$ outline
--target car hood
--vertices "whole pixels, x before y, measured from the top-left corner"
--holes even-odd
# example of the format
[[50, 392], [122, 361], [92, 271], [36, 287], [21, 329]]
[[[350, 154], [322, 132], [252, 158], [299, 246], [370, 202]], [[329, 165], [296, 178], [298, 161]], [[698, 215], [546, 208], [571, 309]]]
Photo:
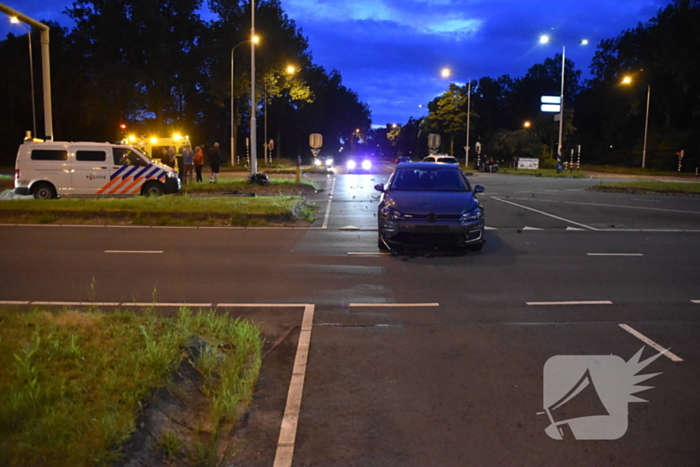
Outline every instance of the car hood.
[[409, 214], [426, 215], [431, 213], [441, 215], [460, 215], [466, 212], [472, 211], [478, 207], [478, 202], [473, 192], [437, 192], [415, 191], [390, 191], [385, 195], [384, 204], [405, 214]]

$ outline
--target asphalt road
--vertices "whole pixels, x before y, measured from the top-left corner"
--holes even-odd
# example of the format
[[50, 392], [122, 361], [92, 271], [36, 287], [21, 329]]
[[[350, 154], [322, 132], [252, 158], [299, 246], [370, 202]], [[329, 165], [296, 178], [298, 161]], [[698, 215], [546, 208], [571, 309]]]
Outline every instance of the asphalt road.
[[[312, 316], [310, 326], [290, 335], [289, 352], [265, 364], [261, 394], [253, 406], [245, 440], [255, 448], [241, 449], [240, 465], [274, 465], [315, 466], [426, 466], [561, 465], [700, 466], [700, 345], [696, 342], [700, 329], [700, 198], [585, 192], [600, 180], [554, 179], [478, 174], [471, 179], [487, 189], [480, 199], [486, 210], [487, 242], [481, 252], [461, 255], [437, 254], [409, 257], [380, 254], [377, 248], [375, 184], [386, 180], [390, 165], [371, 174], [315, 176], [327, 189], [315, 197], [322, 211], [311, 229], [232, 229], [0, 226], [3, 263], [0, 300], [14, 301], [154, 303], [211, 305], [241, 311], [244, 305], [285, 305], [244, 312], [271, 328], [274, 336]], [[627, 402], [634, 374], [623, 366], [644, 346], [642, 360], [657, 353], [652, 344], [671, 350], [638, 374], [662, 373], [639, 384], [653, 388], [635, 395], [649, 402]], [[565, 420], [568, 413], [607, 440], [575, 440], [568, 431], [562, 440], [553, 440], [544, 432], [550, 423]], [[589, 385], [560, 407], [554, 402], [578, 381], [577, 361], [590, 362]], [[548, 359], [559, 356], [571, 372], [544, 370]], [[298, 382], [295, 414], [286, 397], [289, 382]], [[609, 402], [611, 392], [625, 387], [624, 402]], [[601, 399], [608, 417], [581, 419], [585, 415], [601, 415]], [[277, 443], [281, 425], [288, 426], [280, 447]], [[308, 338], [308, 361], [304, 350], [293, 353]], [[621, 437], [604, 434], [613, 427]]]

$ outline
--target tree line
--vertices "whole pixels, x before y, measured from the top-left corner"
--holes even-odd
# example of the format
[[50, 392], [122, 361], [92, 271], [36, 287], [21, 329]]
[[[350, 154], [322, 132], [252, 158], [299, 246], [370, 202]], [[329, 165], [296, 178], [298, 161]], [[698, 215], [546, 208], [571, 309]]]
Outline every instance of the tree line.
[[[648, 134], [646, 148], [646, 167], [665, 170], [677, 170], [679, 151], [684, 150], [683, 171], [694, 171], [700, 164], [700, 38], [696, 28], [700, 21], [700, 0], [674, 0], [651, 19], [598, 44], [590, 69], [591, 77], [585, 80], [570, 59], [565, 60], [565, 102], [563, 159], [568, 162], [572, 149], [577, 153], [580, 145], [584, 164], [641, 166], [648, 101], [649, 96]], [[557, 55], [531, 67], [523, 77], [515, 78], [505, 75], [496, 78], [486, 77], [471, 82], [470, 157], [475, 158], [475, 142], [480, 142], [485, 153], [505, 161], [526, 157], [539, 158], [542, 166], [554, 166], [557, 151], [559, 123], [554, 121], [553, 114], [540, 112], [540, 97], [544, 95], [560, 96], [562, 55]], [[468, 86], [451, 83], [446, 91], [428, 103], [429, 116], [419, 119], [410, 119], [402, 128], [395, 147], [396, 152], [421, 158], [427, 153], [427, 136], [430, 132], [443, 134], [443, 150], [463, 159], [466, 136]], [[630, 84], [621, 83], [626, 76], [630, 77]]]
[[[204, 0], [76, 0], [65, 12], [76, 24], [69, 30], [51, 21], [51, 61], [54, 133], [55, 139], [109, 141], [121, 140], [126, 134], [167, 136], [176, 132], [189, 135], [194, 144], [219, 143], [226, 152], [230, 151], [231, 122], [233, 117], [237, 153], [245, 157], [251, 108], [250, 47], [251, 14], [249, 1], [208, 0], [207, 5], [215, 18], [207, 22], [198, 15]], [[255, 104], [260, 146], [265, 135], [274, 140], [274, 156], [309, 156], [308, 137], [311, 132], [324, 134], [324, 150], [333, 153], [359, 128], [364, 134], [370, 131], [371, 113], [355, 92], [345, 86], [338, 70], [328, 71], [313, 62], [307, 39], [283, 10], [279, 0], [257, 0], [256, 5], [256, 89]], [[0, 164], [12, 164], [17, 147], [32, 124], [27, 36], [10, 34], [0, 44], [0, 56], [8, 66], [2, 67], [0, 77], [4, 85], [0, 92]], [[43, 135], [43, 115], [40, 73], [35, 73], [38, 133]], [[33, 50], [39, 51], [39, 33], [31, 34]], [[34, 53], [34, 67], [40, 67], [40, 53]]]

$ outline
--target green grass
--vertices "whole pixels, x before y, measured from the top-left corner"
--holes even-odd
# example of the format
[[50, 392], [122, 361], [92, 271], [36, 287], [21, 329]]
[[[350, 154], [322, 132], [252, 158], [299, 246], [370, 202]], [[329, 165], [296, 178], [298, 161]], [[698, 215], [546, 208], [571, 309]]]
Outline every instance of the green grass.
[[242, 225], [280, 223], [294, 223], [297, 219], [294, 214], [302, 206], [307, 206], [301, 197], [293, 196], [194, 196], [186, 195], [178, 196], [115, 198], [100, 198], [41, 200], [28, 199], [0, 201], [0, 220], [21, 223], [53, 223], [64, 219], [68, 222], [97, 223], [123, 223], [149, 225]]
[[665, 171], [653, 169], [637, 167], [631, 167], [609, 166], [608, 165], [598, 166], [587, 165], [582, 167], [582, 170], [594, 171], [596, 172], [620, 174], [633, 175], [663, 176], [684, 177], [693, 177], [695, 176], [694, 172]]
[[673, 194], [700, 194], [700, 183], [674, 182], [652, 181], [637, 181], [633, 182], [611, 183], [602, 183], [589, 188], [589, 190], [596, 191], [607, 191], [623, 192], [646, 193]]
[[190, 336], [198, 336], [208, 342], [214, 350], [207, 358], [192, 363], [205, 376], [202, 390], [211, 401], [208, 416], [213, 429], [208, 435], [189, 444], [166, 432], [157, 443], [166, 450], [168, 459], [180, 451], [195, 459], [197, 452], [216, 453], [221, 426], [234, 423], [240, 408], [248, 406], [259, 374], [263, 339], [258, 329], [246, 321], [233, 319], [210, 310], [193, 311], [182, 307], [174, 320], [149, 313], [136, 313], [124, 309], [104, 314], [98, 310], [53, 312], [37, 309], [26, 311], [4, 308], [0, 312], [0, 465], [84, 466], [109, 464], [120, 458], [118, 446], [134, 432], [140, 408], [154, 389], [166, 385], [172, 373], [185, 357], [181, 348]]
[[218, 183], [214, 184], [208, 183], [188, 183], [182, 185], [182, 192], [186, 194], [189, 193], [219, 193], [227, 191], [238, 191], [242, 193], [249, 193], [254, 192], [260, 194], [281, 195], [296, 194], [308, 194], [318, 191], [318, 187], [313, 183], [309, 181], [302, 181], [298, 183], [293, 179], [270, 178], [270, 185], [262, 186], [249, 183], [247, 178], [228, 178], [226, 179], [220, 178]]
[[569, 172], [568, 170], [564, 170], [558, 173], [555, 169], [520, 169], [516, 170], [511, 168], [500, 168], [499, 173], [511, 175], [530, 176], [552, 178], [587, 178], [588, 176], [579, 171], [575, 171]]

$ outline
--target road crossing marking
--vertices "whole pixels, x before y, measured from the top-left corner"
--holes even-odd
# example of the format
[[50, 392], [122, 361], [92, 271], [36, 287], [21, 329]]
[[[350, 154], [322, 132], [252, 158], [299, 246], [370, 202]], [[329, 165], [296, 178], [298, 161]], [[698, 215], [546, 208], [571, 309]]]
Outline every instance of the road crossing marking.
[[626, 324], [619, 324], [620, 327], [626, 331], [639, 339], [646, 344], [650, 346], [668, 358], [675, 362], [681, 362], [684, 360], [673, 353], [669, 349], [665, 349], [661, 346], [647, 337], [637, 331]]

